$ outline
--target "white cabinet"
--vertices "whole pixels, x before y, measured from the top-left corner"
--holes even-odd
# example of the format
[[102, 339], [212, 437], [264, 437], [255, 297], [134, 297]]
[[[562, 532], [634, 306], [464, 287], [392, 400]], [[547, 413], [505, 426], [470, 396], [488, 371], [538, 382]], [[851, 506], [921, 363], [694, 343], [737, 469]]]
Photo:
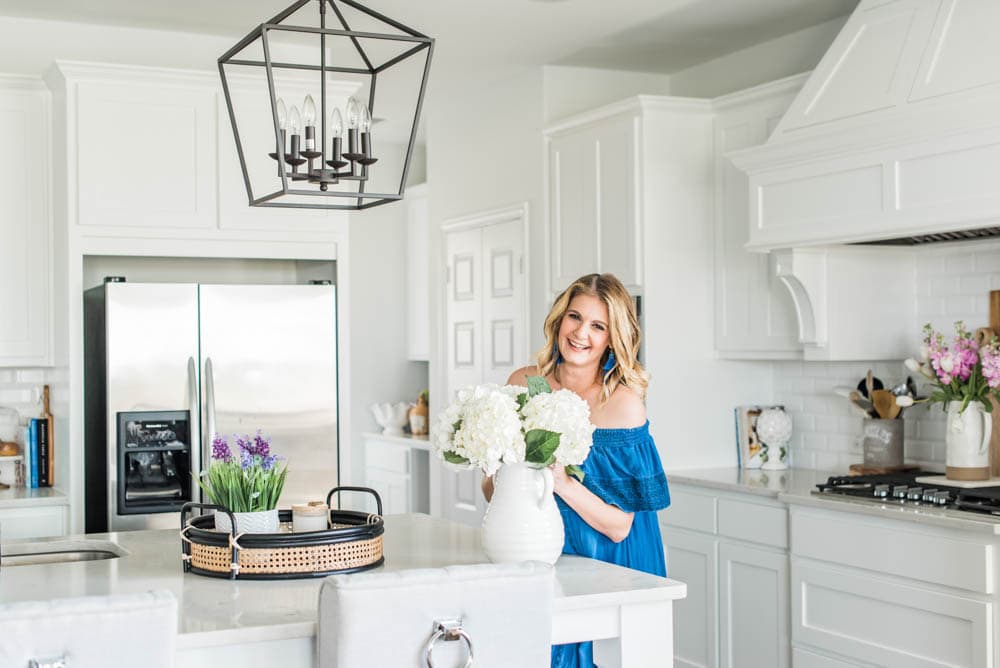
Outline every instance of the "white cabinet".
[[787, 553], [722, 540], [719, 547], [719, 609], [720, 665], [726, 668], [754, 668], [758, 666], [785, 668], [789, 665], [788, 600], [788, 578], [789, 570]]
[[[47, 76], [47, 83], [54, 93], [57, 107], [55, 133], [59, 154], [58, 187], [65, 192], [68, 223], [78, 225], [82, 236], [118, 239], [174, 238], [259, 241], [265, 239], [296, 241], [328, 240], [349, 217], [346, 211], [250, 207], [230, 121], [217, 72], [181, 70], [123, 65], [59, 62]], [[252, 84], [237, 78], [231, 88], [248, 164], [248, 172], [258, 197], [280, 189], [276, 163], [266, 154], [273, 149], [273, 129], [269, 134], [269, 101], [258, 80]], [[282, 89], [292, 100], [309, 89], [295, 83]]]
[[61, 536], [65, 535], [67, 531], [66, 520], [66, 507], [59, 505], [51, 506], [19, 507], [0, 509], [0, 537], [4, 542], [8, 541]]
[[788, 359], [802, 357], [795, 312], [790, 294], [775, 275], [768, 254], [749, 252], [745, 247], [749, 239], [748, 176], [725, 156], [728, 152], [764, 143], [803, 83], [804, 75], [742, 91], [714, 101], [715, 201], [715, 347], [720, 357], [731, 359]]
[[[791, 506], [792, 565], [791, 572], [792, 640], [796, 650], [835, 655], [860, 665], [901, 666], [996, 666], [995, 628], [996, 588], [995, 580], [997, 539], [988, 533], [979, 534], [822, 509]], [[827, 666], [819, 660], [811, 660], [802, 665]]]
[[[397, 514], [418, 512], [429, 513], [429, 455], [427, 439], [402, 436], [392, 436], [370, 433], [363, 434], [366, 466], [366, 485], [374, 489], [381, 497], [384, 514]], [[369, 511], [375, 511], [373, 502]]]
[[0, 366], [46, 366], [52, 363], [52, 333], [50, 324], [52, 309], [52, 243], [50, 202], [50, 144], [49, 139], [50, 105], [48, 92], [36, 81], [0, 75], [0, 153], [4, 158], [0, 165]]
[[784, 504], [765, 498], [672, 484], [672, 506], [660, 514], [667, 557], [668, 576], [688, 583], [688, 597], [677, 605], [674, 623], [676, 665], [694, 667], [755, 668], [759, 666], [782, 668], [789, 666], [788, 534], [787, 510]]
[[147, 78], [143, 81], [81, 81], [77, 89], [76, 124], [77, 146], [78, 224], [85, 226], [107, 226], [133, 228], [193, 228], [210, 229], [216, 225], [217, 211], [216, 92], [210, 87]]
[[643, 108], [636, 102], [619, 111], [613, 110], [575, 119], [546, 130], [547, 154], [547, 178], [551, 289], [560, 291], [581, 275], [596, 272], [610, 272], [616, 274], [628, 288], [638, 289], [642, 283], [640, 242], [641, 224], [639, 213], [642, 193], [637, 189], [641, 174], [639, 158]]
[[407, 291], [407, 357], [413, 361], [428, 361], [430, 353], [430, 280], [429, 276], [430, 262], [430, 236], [428, 198], [428, 189], [426, 183], [407, 188], [405, 203], [406, 211]]

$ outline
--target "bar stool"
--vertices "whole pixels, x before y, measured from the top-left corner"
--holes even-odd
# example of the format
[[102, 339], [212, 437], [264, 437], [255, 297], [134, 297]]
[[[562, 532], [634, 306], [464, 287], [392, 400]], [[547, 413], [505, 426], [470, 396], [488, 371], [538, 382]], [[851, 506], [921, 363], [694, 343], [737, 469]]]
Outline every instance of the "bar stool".
[[177, 602], [169, 591], [152, 591], [144, 593], [85, 597], [23, 602], [0, 605], [0, 626], [3, 636], [0, 646], [0, 666], [18, 668], [173, 668], [177, 630]]
[[356, 668], [360, 666], [390, 666], [402, 668], [468, 666], [479, 668], [548, 667], [550, 663], [551, 626], [554, 579], [552, 567], [539, 561], [508, 564], [483, 564], [388, 572], [383, 571], [332, 576], [323, 581], [319, 598], [317, 650], [319, 668]]

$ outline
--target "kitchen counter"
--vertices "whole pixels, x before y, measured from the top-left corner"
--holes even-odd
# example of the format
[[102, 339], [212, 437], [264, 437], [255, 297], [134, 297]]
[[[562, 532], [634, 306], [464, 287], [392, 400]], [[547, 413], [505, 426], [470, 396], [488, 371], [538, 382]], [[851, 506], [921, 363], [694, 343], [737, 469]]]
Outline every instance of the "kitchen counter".
[[[148, 530], [39, 540], [35, 544], [56, 542], [64, 546], [85, 544], [89, 541], [112, 541], [124, 551], [124, 557], [99, 561], [3, 567], [0, 563], [0, 603], [90, 595], [103, 595], [162, 589], [170, 590], [178, 601], [178, 667], [208, 665], [211, 657], [225, 657], [223, 663], [237, 665], [233, 646], [249, 647], [246, 666], [265, 665], [272, 659], [284, 658], [283, 665], [312, 665], [320, 578], [273, 581], [231, 581], [182, 572], [180, 538], [176, 530]], [[672, 601], [686, 596], [686, 584], [586, 558], [562, 556], [556, 564], [556, 597], [553, 607], [553, 643], [562, 643], [594, 638], [612, 638], [601, 650], [623, 653], [628, 648], [648, 657], [670, 655]], [[485, 562], [478, 529], [423, 515], [386, 516], [384, 540], [385, 571]], [[609, 619], [624, 620], [634, 614], [642, 631]], [[649, 622], [661, 623], [656, 634], [648, 634]], [[11, 551], [18, 543], [5, 543], [4, 551]]]
[[7, 489], [0, 490], [0, 509], [9, 508], [68, 505], [68, 498], [59, 488], [51, 487], [30, 488], [24, 487], [11, 487]]
[[835, 473], [805, 469], [766, 470], [758, 469], [742, 469], [734, 467], [667, 471], [668, 483], [686, 484], [726, 491], [752, 494], [776, 499], [782, 494], [808, 494], [818, 483], [825, 482]]
[[733, 468], [682, 470], [667, 473], [668, 482], [726, 491], [765, 496], [790, 505], [800, 505], [852, 513], [993, 535], [1000, 535], [1000, 517], [980, 514], [893, 502], [875, 503], [847, 496], [811, 494], [818, 484], [826, 481], [830, 476], [846, 474], [805, 469], [789, 469], [781, 471], [748, 470]]

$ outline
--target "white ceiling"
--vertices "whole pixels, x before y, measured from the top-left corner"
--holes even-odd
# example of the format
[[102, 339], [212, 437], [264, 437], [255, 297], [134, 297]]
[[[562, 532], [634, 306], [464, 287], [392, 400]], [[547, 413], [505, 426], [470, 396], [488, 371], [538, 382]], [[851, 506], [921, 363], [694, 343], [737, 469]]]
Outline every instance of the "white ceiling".
[[[502, 66], [556, 64], [668, 73], [849, 13], [858, 0], [594, 0], [361, 0], [367, 6], [436, 38], [434, 70], [475, 72], [483, 77]], [[0, 0], [0, 15], [207, 33], [238, 37], [285, 7], [291, 0]]]

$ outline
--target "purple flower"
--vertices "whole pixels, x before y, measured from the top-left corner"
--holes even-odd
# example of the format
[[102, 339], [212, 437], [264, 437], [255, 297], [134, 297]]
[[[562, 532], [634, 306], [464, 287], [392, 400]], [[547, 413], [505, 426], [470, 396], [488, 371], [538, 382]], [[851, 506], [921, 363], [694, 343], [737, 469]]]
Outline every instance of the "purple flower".
[[261, 462], [261, 468], [265, 471], [271, 470], [275, 465], [279, 457], [276, 456], [267, 455], [262, 457]]
[[270, 448], [270, 444], [269, 439], [264, 438], [261, 434], [261, 430], [258, 430], [253, 440], [253, 445], [251, 449], [253, 454], [263, 457], [268, 457], [270, 454], [269, 450]]
[[241, 456], [245, 453], [253, 454], [252, 447], [252, 442], [249, 436], [239, 436], [234, 434], [238, 448], [241, 454]]
[[228, 463], [232, 459], [232, 454], [225, 438], [215, 434], [212, 443], [212, 460], [221, 460]]
[[241, 450], [241, 467], [244, 471], [254, 466], [255, 461], [255, 457], [246, 450]]

